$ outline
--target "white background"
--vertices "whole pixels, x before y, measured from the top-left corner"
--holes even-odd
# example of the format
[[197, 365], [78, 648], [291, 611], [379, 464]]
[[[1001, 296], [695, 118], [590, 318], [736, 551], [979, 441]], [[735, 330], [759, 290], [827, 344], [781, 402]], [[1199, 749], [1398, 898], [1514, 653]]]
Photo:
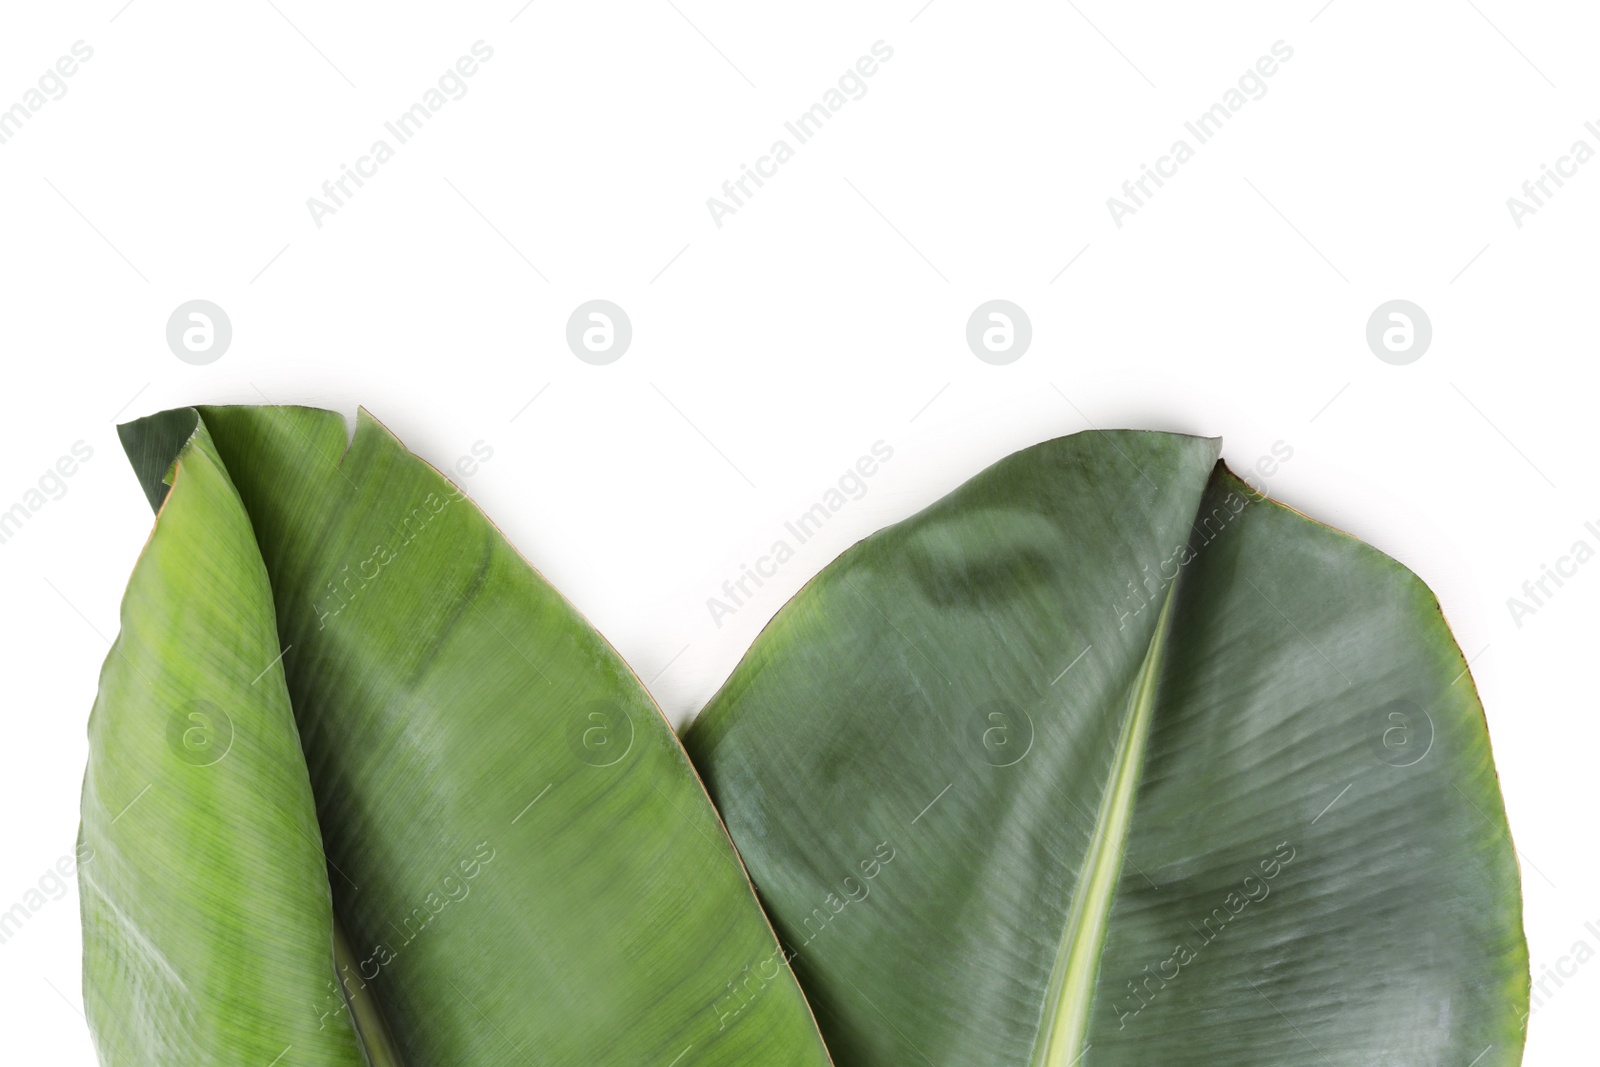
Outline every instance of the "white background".
[[[849, 543], [923, 506], [1009, 451], [1093, 424], [1218, 434], [1240, 470], [1282, 441], [1294, 451], [1269, 484], [1274, 496], [1369, 541], [1415, 568], [1437, 591], [1481, 688], [1522, 866], [1534, 977], [1570, 971], [1531, 1022], [1526, 1064], [1554, 1066], [1593, 1056], [1600, 961], [1573, 967], [1577, 943], [1600, 952], [1600, 867], [1594, 850], [1596, 561], [1517, 625], [1506, 603], [1581, 538], [1600, 548], [1593, 407], [1600, 160], [1584, 167], [1518, 228], [1505, 202], [1600, 120], [1599, 14], [1581, 3], [1343, 1], [1212, 5], [821, 3], [776, 6], [681, 0], [584, 5], [557, 0], [329, 6], [297, 0], [97, 0], [93, 4], [8, 6], [0, 16], [0, 108], [12, 106], [80, 39], [94, 55], [0, 150], [0, 296], [5, 392], [0, 511], [19, 501], [81, 439], [94, 454], [0, 551], [7, 700], [0, 757], [0, 911], [22, 900], [74, 842], [86, 718], [124, 584], [152, 518], [116, 441], [114, 422], [179, 404], [282, 401], [370, 411], [441, 468], [483, 441], [494, 454], [464, 485], [519, 548], [618, 646], [677, 723], [692, 718], [780, 603]], [[7, 1061], [91, 1064], [80, 1000], [76, 888], [67, 888], [0, 947]], [[706, 604], [879, 439], [894, 449], [867, 489], [719, 628]], [[1280, 39], [1294, 56], [1143, 208], [1116, 227], [1105, 201], [1156, 158]], [[305, 205], [481, 39], [494, 58], [319, 229]], [[894, 58], [719, 229], [705, 203], [717, 194], [881, 39]], [[563, 340], [572, 309], [596, 296], [620, 303], [633, 320], [633, 346], [610, 366], [581, 363]], [[207, 367], [179, 362], [163, 336], [172, 309], [194, 297], [217, 301], [232, 318], [232, 348]], [[966, 318], [990, 298], [1015, 300], [1032, 318], [1033, 345], [1012, 365], [990, 366], [966, 348]], [[1410, 366], [1381, 363], [1365, 344], [1367, 316], [1394, 297], [1416, 301], [1433, 321], [1432, 347]]]

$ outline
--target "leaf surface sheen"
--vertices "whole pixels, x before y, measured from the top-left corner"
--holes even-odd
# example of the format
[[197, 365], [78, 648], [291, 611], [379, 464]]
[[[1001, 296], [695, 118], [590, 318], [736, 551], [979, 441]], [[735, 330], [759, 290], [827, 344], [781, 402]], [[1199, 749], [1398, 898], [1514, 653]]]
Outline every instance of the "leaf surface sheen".
[[[1406, 1065], [1519, 1063], [1528, 981], [1517, 874], [1479, 700], [1435, 600], [1417, 577], [1374, 549], [1261, 497], [1217, 463], [1216, 441], [1153, 432], [1104, 431], [1055, 440], [1008, 457], [916, 516], [869, 537], [821, 572], [773, 620], [685, 737], [778, 928], [839, 1064], [1030, 1065]], [[815, 909], [848, 875], [864, 890], [822, 925]], [[898, 858], [870, 875], [860, 860], [876, 840], [892, 841]]]

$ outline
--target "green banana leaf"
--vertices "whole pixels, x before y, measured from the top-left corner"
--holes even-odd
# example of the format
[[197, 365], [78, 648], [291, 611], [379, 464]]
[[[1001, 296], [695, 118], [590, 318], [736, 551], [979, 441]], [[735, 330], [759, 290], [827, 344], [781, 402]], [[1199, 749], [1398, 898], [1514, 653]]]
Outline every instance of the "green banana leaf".
[[1008, 457], [925, 510], [862, 541], [824, 570], [778, 613], [685, 736], [840, 1064], [1070, 1067], [1272, 1065], [1500, 1067], [1520, 1062], [1529, 981], [1518, 878], [1480, 701], [1434, 597], [1413, 573], [1367, 545], [1259, 496], [1217, 462], [1218, 441], [1156, 432], [1106, 431], [1059, 438]]
[[512, 548], [463, 494], [362, 411], [351, 441], [342, 415], [313, 409], [225, 407], [168, 411], [121, 427], [127, 450], [158, 518], [130, 582], [91, 718], [80, 836], [85, 1008], [103, 1064], [259, 1067], [547, 1064], [828, 1064], [820, 1035], [720, 821], [669, 725], [621, 658]]

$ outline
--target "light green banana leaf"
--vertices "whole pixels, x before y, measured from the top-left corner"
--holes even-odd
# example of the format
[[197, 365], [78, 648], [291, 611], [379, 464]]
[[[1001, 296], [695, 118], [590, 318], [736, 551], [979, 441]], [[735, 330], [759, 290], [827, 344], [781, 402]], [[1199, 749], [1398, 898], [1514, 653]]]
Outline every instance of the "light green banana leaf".
[[102, 1063], [119, 1067], [296, 1067], [545, 1065], [827, 1065], [819, 1033], [717, 815], [665, 719], [617, 653], [510, 546], [470, 500], [362, 411], [351, 441], [342, 415], [303, 407], [174, 409], [121, 427], [123, 440], [158, 518], [122, 601], [120, 634], [105, 663], [90, 723], [81, 830], [85, 1006]]
[[1219, 442], [1174, 434], [1111, 430], [1056, 439], [1008, 457], [917, 515], [868, 537], [826, 568], [778, 613], [686, 736], [841, 1067], [929, 1065], [940, 1067], [1284, 1067], [1502, 1067], [1519, 1063], [1529, 986], [1517, 867], [1475, 686], [1432, 594], [1416, 576], [1380, 551], [1260, 496], [1218, 463]]

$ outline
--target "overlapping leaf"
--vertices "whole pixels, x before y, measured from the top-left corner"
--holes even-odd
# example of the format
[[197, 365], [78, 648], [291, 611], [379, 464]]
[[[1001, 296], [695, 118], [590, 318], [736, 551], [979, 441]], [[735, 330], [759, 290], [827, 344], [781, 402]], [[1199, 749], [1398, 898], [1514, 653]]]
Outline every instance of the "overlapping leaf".
[[[91, 723], [81, 837], [94, 856], [83, 871], [86, 1006], [104, 1064], [356, 1067], [365, 1051], [375, 1064], [827, 1064], [820, 1038], [722, 827], [668, 725], [622, 660], [443, 477], [408, 452], [363, 411], [352, 442], [339, 414], [302, 408], [209, 408], [171, 411], [123, 427], [124, 441], [159, 517], [123, 603], [121, 635], [105, 667]], [[360, 1037], [345, 1010], [341, 984], [354, 996]], [[342, 951], [335, 981], [335, 919]]]

